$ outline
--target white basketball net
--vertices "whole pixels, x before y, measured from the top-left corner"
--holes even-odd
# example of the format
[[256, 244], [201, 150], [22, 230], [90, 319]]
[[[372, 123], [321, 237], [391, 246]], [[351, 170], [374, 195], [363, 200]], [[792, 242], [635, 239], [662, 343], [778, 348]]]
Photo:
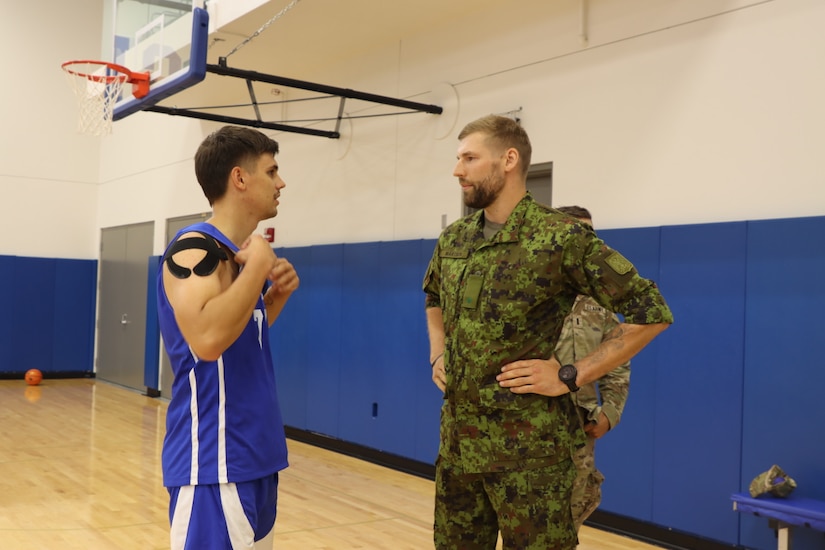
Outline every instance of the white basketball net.
[[99, 136], [110, 134], [112, 130], [112, 119], [113, 109], [120, 96], [122, 87], [129, 77], [125, 74], [115, 72], [106, 66], [99, 63], [87, 62], [78, 62], [63, 66], [64, 72], [77, 100], [79, 108], [77, 132], [90, 135]]

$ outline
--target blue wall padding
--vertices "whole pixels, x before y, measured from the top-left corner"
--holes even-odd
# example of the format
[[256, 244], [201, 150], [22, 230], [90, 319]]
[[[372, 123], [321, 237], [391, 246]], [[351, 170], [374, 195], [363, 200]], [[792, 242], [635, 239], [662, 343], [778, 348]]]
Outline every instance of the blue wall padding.
[[343, 286], [345, 290], [342, 296], [342, 356], [340, 390], [343, 398], [339, 405], [339, 435], [342, 439], [359, 442], [382, 450], [395, 442], [381, 442], [377, 436], [376, 421], [372, 417], [372, 405], [379, 400], [379, 377], [385, 375], [384, 366], [379, 363], [378, 357], [383, 336], [376, 328], [380, 325], [379, 316], [385, 314], [378, 298], [381, 294], [379, 277], [380, 261], [379, 252], [380, 243], [345, 244], [343, 254]]
[[49, 373], [64, 372], [91, 372], [93, 368], [97, 265], [97, 260], [84, 260], [6, 256], [0, 256], [0, 273], [3, 279], [0, 288], [0, 373], [23, 373], [31, 368], [38, 368], [47, 378]]
[[55, 308], [55, 259], [45, 258], [18, 257], [14, 265], [12, 287], [15, 291], [12, 297], [12, 312], [13, 320], [12, 333], [13, 345], [11, 357], [11, 371], [24, 371], [33, 367], [45, 373], [55, 370], [53, 363], [55, 317], [58, 313]]
[[[777, 463], [798, 483], [795, 495], [825, 500], [825, 406], [822, 401], [825, 384], [825, 237], [825, 217], [748, 221], [747, 262], [745, 360], [742, 438], [742, 462], [737, 491], [746, 491], [751, 480]], [[775, 548], [775, 541], [766, 521], [742, 514], [741, 544], [759, 549]], [[823, 533], [796, 527], [794, 534], [794, 550], [823, 548]]]
[[438, 443], [437, 435], [441, 393], [430, 380], [429, 355], [422, 287], [423, 275], [435, 241], [411, 240], [405, 241], [313, 246], [275, 250], [294, 265], [302, 283], [270, 331], [280, 396], [286, 424], [429, 463], [434, 462]]
[[[655, 349], [659, 342], [655, 341], [631, 361], [631, 374], [630, 395], [619, 425], [597, 443], [597, 463], [605, 478], [601, 509], [607, 511], [648, 521], [652, 520], [654, 457], [655, 399], [658, 368]], [[598, 231], [608, 245], [619, 251], [632, 262], [643, 276], [658, 282], [660, 238], [660, 228], [634, 228], [636, 229]]]
[[374, 367], [381, 371], [379, 382], [377, 432], [380, 441], [393, 442], [383, 450], [397, 454], [425, 460], [434, 460], [435, 456], [417, 457], [415, 433], [419, 431], [421, 419], [412, 413], [423, 397], [416, 392], [421, 387], [416, 383], [429, 378], [428, 348], [425, 338], [426, 330], [424, 296], [421, 287], [426, 264], [422, 265], [421, 240], [408, 240], [399, 242], [381, 242], [379, 249], [380, 262], [379, 279], [380, 295], [376, 297], [382, 311], [376, 321], [377, 355]]
[[[742, 390], [746, 261], [746, 224], [738, 223], [662, 227], [660, 285], [674, 313], [675, 323], [660, 339], [657, 372], [653, 523], [688, 532], [701, 532], [705, 537], [735, 544], [738, 534], [738, 514], [731, 514], [729, 497], [739, 470]], [[686, 503], [704, 502], [687, 513]]]
[[343, 244], [312, 246], [310, 250], [308, 279], [310, 291], [306, 304], [310, 341], [314, 344], [306, 348], [307, 382], [307, 400], [306, 425], [308, 430], [326, 434], [337, 434], [339, 429], [339, 406], [347, 401], [341, 390], [342, 341], [344, 337], [342, 329], [343, 307]]
[[415, 323], [416, 331], [414, 335], [418, 340], [417, 347], [420, 353], [413, 368], [417, 374], [414, 378], [416, 397], [413, 410], [417, 420], [415, 438], [416, 451], [413, 458], [426, 463], [434, 464], [438, 451], [438, 435], [440, 416], [440, 409], [443, 402], [443, 395], [431, 379], [431, 369], [429, 365], [429, 340], [427, 330], [424, 303], [424, 294], [420, 290], [423, 284], [423, 277], [436, 245], [436, 239], [428, 239], [420, 241], [420, 263], [418, 268], [413, 268], [414, 274], [410, 275], [419, 283], [417, 287], [418, 295], [413, 301], [413, 309], [419, 313], [420, 324]]
[[[306, 422], [309, 396], [315, 393], [316, 389], [308, 389], [308, 380], [313, 380], [309, 387], [322, 377], [319, 367], [311, 361], [311, 350], [321, 346], [309, 326], [314, 314], [307, 299], [311, 293], [306, 290], [312, 288], [311, 277], [313, 267], [310, 258], [311, 247], [298, 247], [290, 250], [287, 258], [294, 266], [301, 279], [299, 288], [291, 297], [270, 330], [270, 341], [273, 356], [280, 358], [275, 364], [276, 379], [279, 387], [279, 399], [284, 417], [291, 419], [287, 424], [300, 429], [307, 429]], [[276, 250], [276, 254], [281, 255], [281, 250]]]
[[12, 303], [13, 297], [16, 291], [13, 285], [14, 275], [14, 265], [16, 261], [16, 257], [12, 256], [0, 255], [0, 372], [8, 372], [17, 371], [19, 367], [12, 368], [11, 359], [14, 343], [12, 331], [13, 324]]
[[420, 286], [420, 241], [401, 241], [389, 243], [344, 244], [344, 253], [342, 326], [343, 330], [341, 362], [342, 367], [341, 390], [342, 400], [339, 407], [340, 438], [360, 442], [380, 450], [404, 456], [414, 456], [416, 417], [410, 413], [415, 403], [414, 381], [422, 363], [426, 365], [427, 350], [415, 349], [415, 334], [423, 322]]
[[57, 259], [55, 265], [55, 310], [54, 341], [52, 369], [56, 371], [76, 371], [93, 372], [94, 340], [94, 331], [89, 329], [94, 326], [96, 312], [97, 272], [97, 260]]

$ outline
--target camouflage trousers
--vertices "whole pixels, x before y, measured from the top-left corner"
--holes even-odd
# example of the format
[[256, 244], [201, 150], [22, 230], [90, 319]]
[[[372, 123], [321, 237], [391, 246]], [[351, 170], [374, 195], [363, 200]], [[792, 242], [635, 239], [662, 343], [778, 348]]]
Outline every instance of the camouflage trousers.
[[439, 457], [436, 469], [436, 493], [434, 523], [434, 541], [436, 550], [495, 550], [500, 531], [504, 550], [574, 550], [578, 542], [571, 514], [570, 497], [575, 471], [571, 460], [549, 466], [521, 471], [478, 474], [462, 474], [456, 472]]
[[584, 522], [598, 507], [601, 501], [601, 486], [604, 480], [602, 473], [596, 468], [594, 455], [596, 438], [587, 437], [587, 444], [574, 452], [573, 458], [576, 468], [576, 477], [573, 484], [571, 503], [572, 514], [577, 532]]

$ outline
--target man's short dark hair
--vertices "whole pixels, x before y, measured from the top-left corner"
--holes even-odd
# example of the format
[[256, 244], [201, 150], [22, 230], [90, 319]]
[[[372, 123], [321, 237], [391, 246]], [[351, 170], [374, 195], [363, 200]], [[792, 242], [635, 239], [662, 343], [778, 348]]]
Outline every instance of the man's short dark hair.
[[261, 155], [268, 153], [274, 155], [279, 152], [279, 146], [277, 142], [259, 131], [248, 127], [225, 126], [206, 137], [198, 149], [195, 156], [195, 169], [196, 177], [201, 186], [211, 206], [225, 194], [230, 173], [234, 167], [241, 166], [251, 171], [255, 169], [255, 164]]

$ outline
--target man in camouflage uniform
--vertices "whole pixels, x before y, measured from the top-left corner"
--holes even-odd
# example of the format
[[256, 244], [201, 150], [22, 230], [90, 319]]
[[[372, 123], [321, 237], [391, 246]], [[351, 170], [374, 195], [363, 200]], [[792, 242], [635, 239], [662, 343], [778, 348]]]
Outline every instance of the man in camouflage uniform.
[[[627, 362], [606, 374], [595, 382], [585, 385], [577, 392], [571, 393], [581, 422], [587, 437], [586, 445], [576, 450], [573, 457], [577, 472], [573, 487], [571, 508], [577, 532], [584, 522], [599, 506], [601, 499], [601, 485], [605, 478], [595, 465], [595, 441], [615, 426], [619, 421], [628, 396], [631, 365]], [[563, 364], [574, 363], [596, 349], [602, 341], [620, 322], [616, 315], [601, 306], [588, 296], [578, 295], [571, 312], [565, 320], [556, 349], [556, 359]], [[561, 212], [571, 216], [592, 227], [591, 213], [586, 209], [576, 206], [556, 208]]]
[[[494, 549], [500, 531], [505, 549], [538, 550], [571, 550], [578, 544], [569, 501], [575, 472], [571, 453], [586, 441], [572, 400], [565, 394], [595, 380], [632, 357], [672, 322], [672, 315], [655, 284], [641, 277], [629, 261], [603, 243], [588, 226], [534, 201], [525, 188], [531, 153], [529, 138], [519, 124], [509, 118], [491, 115], [468, 124], [459, 135], [458, 161], [454, 171], [468, 206], [481, 210], [448, 226], [440, 236], [424, 278], [433, 381], [444, 391], [439, 454], [436, 465], [434, 540], [436, 549]], [[563, 322], [579, 293], [591, 296], [607, 309], [622, 313], [626, 318], [593, 353], [562, 370], [553, 355]], [[560, 371], [572, 373], [572, 378], [562, 382]]]

